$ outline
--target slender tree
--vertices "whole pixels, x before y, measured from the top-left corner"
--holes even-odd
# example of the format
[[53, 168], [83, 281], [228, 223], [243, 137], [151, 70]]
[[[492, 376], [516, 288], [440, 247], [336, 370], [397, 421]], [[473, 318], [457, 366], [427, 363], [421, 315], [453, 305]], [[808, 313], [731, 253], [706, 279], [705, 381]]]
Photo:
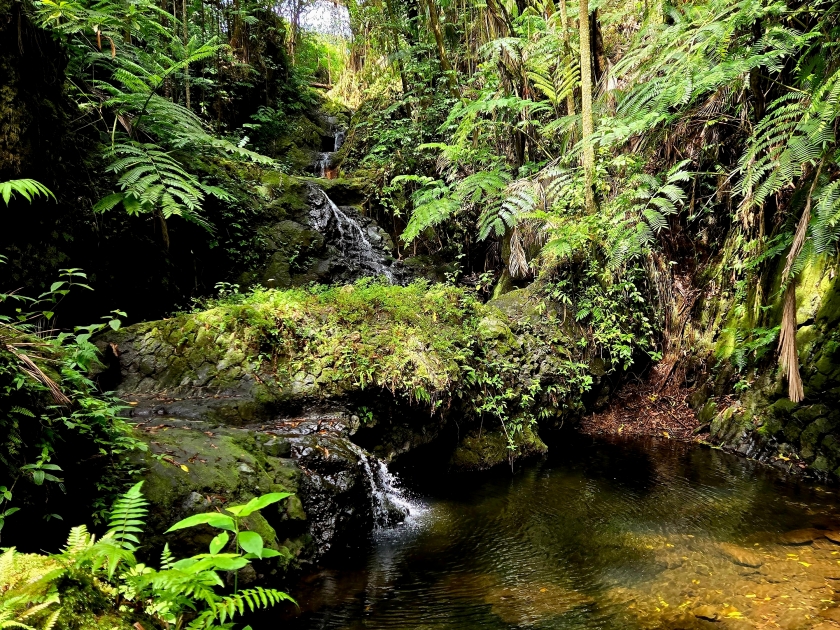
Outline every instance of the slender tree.
[[594, 172], [595, 168], [594, 151], [592, 144], [593, 127], [592, 104], [592, 72], [589, 17], [588, 0], [580, 0], [579, 21], [580, 45], [581, 95], [582, 136], [583, 152], [583, 165], [585, 176], [585, 195], [587, 211], [591, 213], [595, 212], [594, 185]]
[[[561, 20], [561, 24], [563, 33], [564, 53], [569, 57], [571, 57], [572, 50], [570, 41], [569, 28], [569, 21], [566, 0], [560, 0]], [[575, 114], [574, 92], [570, 90], [566, 98], [567, 110], [568, 116], [574, 116]]]

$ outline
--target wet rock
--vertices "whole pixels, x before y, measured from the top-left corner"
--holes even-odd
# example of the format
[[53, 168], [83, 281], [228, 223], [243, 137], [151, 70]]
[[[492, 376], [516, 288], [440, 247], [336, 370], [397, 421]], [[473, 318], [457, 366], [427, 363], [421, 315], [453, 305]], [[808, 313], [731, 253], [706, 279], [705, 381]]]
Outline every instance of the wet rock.
[[833, 543], [840, 544], [840, 531], [832, 530], [834, 531], [827, 531], [823, 532], [824, 537]]
[[[239, 586], [244, 586], [252, 584], [256, 582], [258, 578], [256, 571], [253, 565], [249, 564], [236, 572], [236, 575]], [[234, 579], [234, 572], [227, 572], [225, 575], [225, 582], [232, 587], [236, 582]]]
[[834, 606], [820, 612], [819, 615], [821, 618], [835, 622], [840, 624], [840, 607]]
[[715, 621], [719, 618], [719, 614], [716, 608], [710, 605], [701, 605], [691, 610], [692, 615], [697, 618], [709, 621]]
[[727, 559], [738, 565], [753, 568], [759, 568], [763, 563], [763, 559], [757, 553], [734, 544], [726, 543], [719, 543], [718, 548]]
[[812, 543], [813, 541], [823, 537], [825, 532], [815, 529], [801, 529], [784, 533], [779, 538], [779, 543], [787, 545], [804, 545]]
[[776, 624], [783, 630], [804, 630], [813, 626], [813, 621], [805, 610], [797, 608], [786, 610], [777, 619]]
[[[450, 468], [462, 471], [483, 470], [511, 462], [514, 454], [508, 447], [508, 437], [502, 429], [489, 430], [485, 428], [472, 431], [463, 436], [451, 458], [450, 463]], [[516, 454], [517, 458], [524, 458], [544, 454], [548, 449], [533, 428], [527, 426], [514, 436], [514, 442], [517, 448]]]
[[273, 437], [261, 444], [263, 450], [268, 456], [284, 458], [289, 456], [291, 453], [291, 444], [289, 440], [283, 438]]

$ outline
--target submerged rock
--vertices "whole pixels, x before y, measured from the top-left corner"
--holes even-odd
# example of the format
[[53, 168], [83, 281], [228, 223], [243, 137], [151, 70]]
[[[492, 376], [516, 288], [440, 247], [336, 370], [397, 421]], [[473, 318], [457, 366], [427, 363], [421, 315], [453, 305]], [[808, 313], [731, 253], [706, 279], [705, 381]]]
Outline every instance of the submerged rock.
[[803, 545], [810, 544], [816, 540], [824, 536], [825, 532], [815, 529], [801, 529], [784, 533], [779, 538], [779, 542], [788, 545]]
[[734, 544], [726, 543], [719, 543], [718, 548], [723, 554], [726, 557], [734, 563], [742, 566], [754, 568], [760, 567], [763, 563], [763, 559], [757, 553]]

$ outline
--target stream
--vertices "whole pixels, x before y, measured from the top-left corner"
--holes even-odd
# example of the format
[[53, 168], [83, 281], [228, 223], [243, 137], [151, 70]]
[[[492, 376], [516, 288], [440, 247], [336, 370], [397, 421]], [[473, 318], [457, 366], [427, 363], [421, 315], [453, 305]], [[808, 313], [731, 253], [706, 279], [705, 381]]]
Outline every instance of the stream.
[[743, 627], [814, 628], [839, 609], [824, 610], [834, 599], [834, 585], [840, 586], [840, 526], [840, 512], [834, 490], [800, 482], [750, 461], [712, 449], [665, 440], [606, 440], [572, 435], [545, 460], [534, 462], [512, 475], [509, 469], [472, 477], [443, 477], [422, 469], [403, 471], [404, 478], [424, 481], [410, 490], [409, 517], [401, 527], [379, 530], [350, 553], [337, 553], [321, 569], [307, 576], [291, 591], [301, 607], [254, 625], [299, 629], [492, 629], [515, 628], [589, 629]]

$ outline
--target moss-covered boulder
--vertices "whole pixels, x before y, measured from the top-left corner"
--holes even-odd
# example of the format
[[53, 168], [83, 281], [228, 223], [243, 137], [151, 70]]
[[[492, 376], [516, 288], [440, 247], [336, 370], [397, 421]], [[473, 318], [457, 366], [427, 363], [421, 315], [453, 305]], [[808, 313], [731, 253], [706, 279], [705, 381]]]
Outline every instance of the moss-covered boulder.
[[[377, 519], [375, 495], [382, 491], [371, 471], [371, 455], [348, 440], [349, 428], [339, 415], [284, 420], [264, 426], [234, 428], [167, 417], [137, 422], [137, 431], [150, 447], [143, 460], [145, 471], [144, 493], [153, 505], [147, 523], [155, 534], [149, 541], [153, 549], [159, 549], [166, 541], [179, 554], [203, 553], [216, 532], [208, 527], [184, 529], [165, 536], [161, 535], [178, 520], [194, 514], [218, 510], [223, 512], [227, 506], [245, 503], [254, 497], [273, 492], [289, 492], [292, 496], [246, 518], [242, 526], [260, 534], [268, 547], [284, 552], [278, 559], [256, 564], [258, 571], [273, 573], [316, 560], [332, 548], [369, 531]], [[388, 516], [400, 521], [404, 513]]]
[[473, 430], [463, 437], [459, 442], [449, 462], [450, 468], [455, 471], [473, 471], [484, 470], [504, 464], [512, 465], [515, 460], [546, 454], [548, 448], [531, 426], [526, 426], [523, 430], [511, 436], [502, 428], [491, 428], [484, 430]]
[[[733, 381], [738, 377], [742, 386], [737, 405], [727, 405], [710, 424], [710, 441], [727, 449], [746, 454], [786, 470], [838, 474], [840, 466], [836, 444], [840, 443], [840, 334], [836, 325], [840, 318], [840, 301], [835, 262], [825, 257], [817, 257], [807, 262], [797, 277], [796, 341], [805, 399], [797, 404], [789, 400], [786, 380], [779, 369], [776, 352], [777, 338], [770, 328], [781, 320], [781, 262], [769, 280], [770, 304], [759, 317], [749, 309], [739, 308], [731, 297], [717, 296], [703, 311], [709, 321], [704, 342], [714, 344], [718, 368], [704, 389], [715, 392], [725, 401], [724, 395], [732, 391]], [[706, 411], [715, 402], [709, 401], [700, 413], [705, 417]], [[745, 353], [746, 344], [752, 344], [749, 352]], [[753, 288], [750, 299], [756, 299]]]

